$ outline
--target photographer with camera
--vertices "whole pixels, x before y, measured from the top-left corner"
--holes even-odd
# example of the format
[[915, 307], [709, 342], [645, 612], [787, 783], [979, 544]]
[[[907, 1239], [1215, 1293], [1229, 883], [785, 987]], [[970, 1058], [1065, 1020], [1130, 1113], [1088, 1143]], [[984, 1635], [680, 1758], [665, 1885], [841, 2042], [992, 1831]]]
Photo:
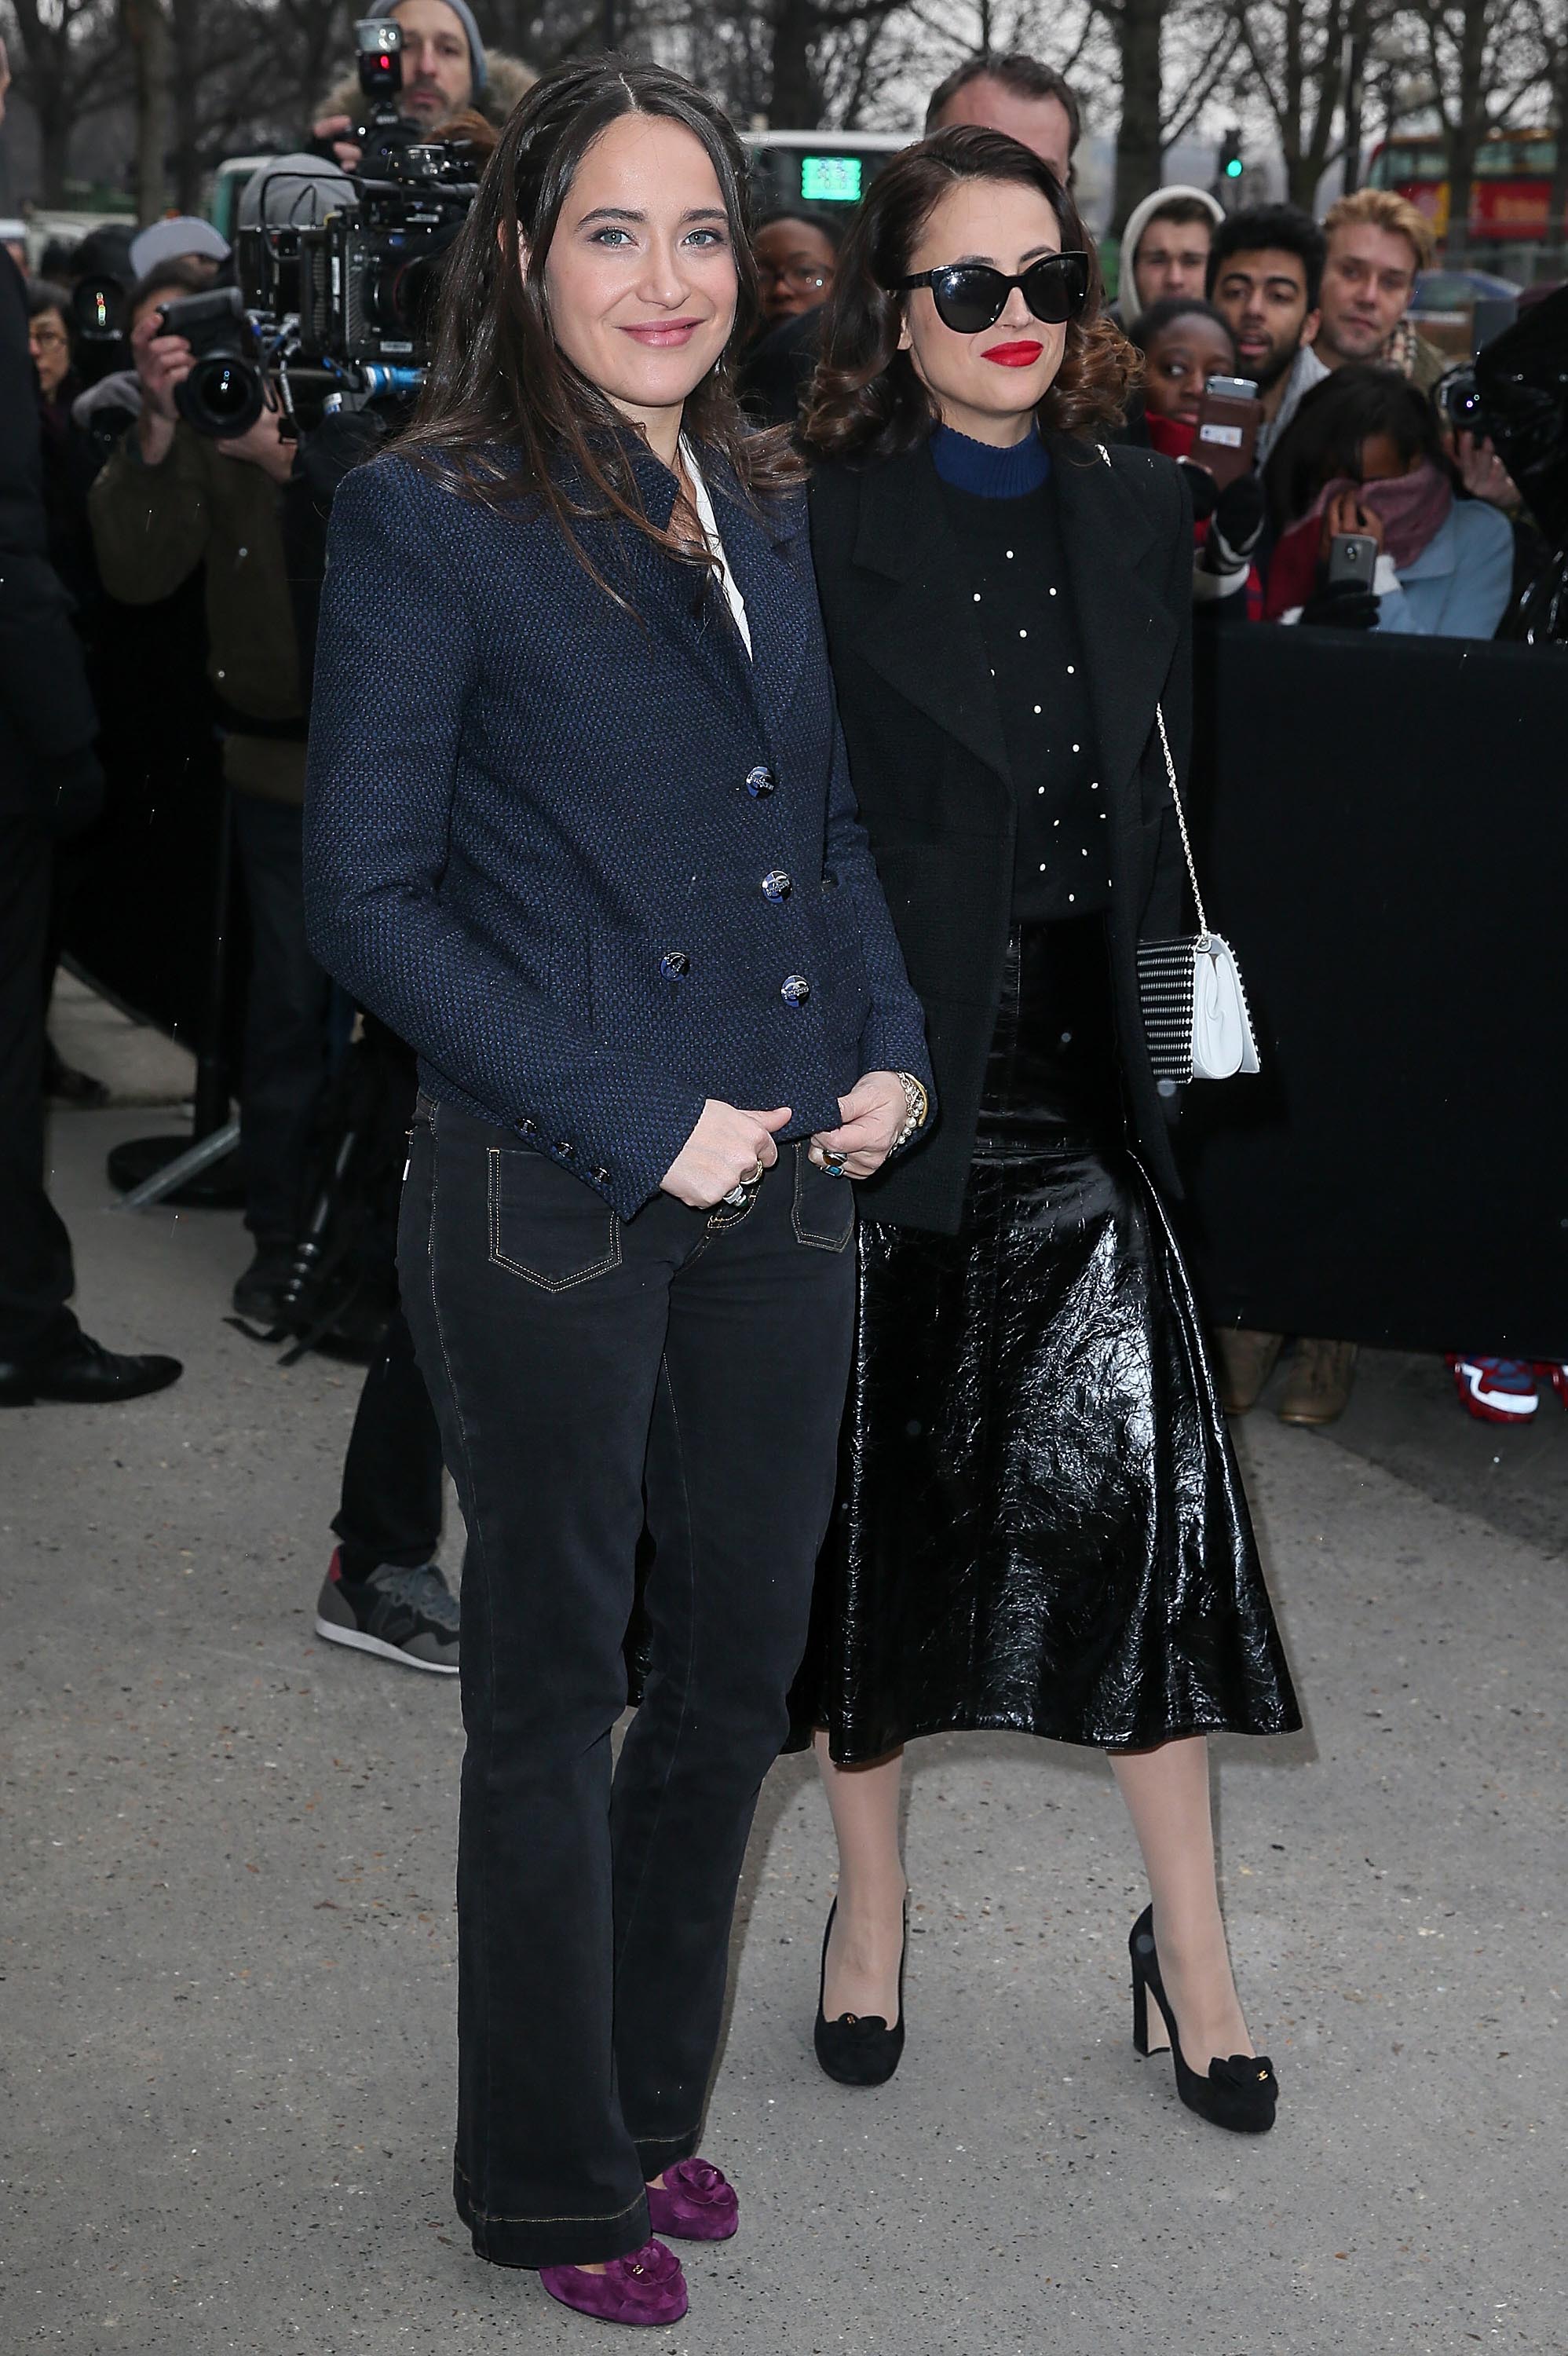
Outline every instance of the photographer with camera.
[[[55, 843], [95, 815], [103, 786], [94, 745], [96, 721], [69, 598], [49, 562], [39, 440], [38, 391], [22, 277], [9, 253], [0, 252], [0, 1408], [48, 1401], [91, 1405], [124, 1401], [163, 1388], [182, 1372], [173, 1357], [112, 1355], [83, 1333], [69, 1305], [75, 1281], [69, 1237], [46, 1188], [43, 1085], [45, 953]], [[0, 113], [5, 88], [5, 51], [0, 44]]]
[[[398, 101], [398, 113], [418, 136], [428, 139], [451, 131], [465, 116], [477, 114], [498, 128], [538, 78], [530, 68], [506, 52], [486, 50], [467, 0], [383, 0], [365, 11], [365, 20], [395, 23], [401, 32], [405, 75]], [[322, 116], [313, 124], [310, 149], [353, 173], [363, 160], [359, 130], [364, 103], [359, 82], [350, 76], [335, 86], [325, 101]]]
[[[130, 337], [142, 404], [137, 420], [94, 483], [88, 504], [101, 572], [110, 595], [134, 606], [165, 598], [204, 566], [209, 678], [218, 701], [237, 849], [251, 913], [252, 943], [240, 1114], [247, 1224], [255, 1240], [255, 1259], [235, 1288], [235, 1309], [270, 1324], [293, 1260], [310, 1108], [326, 1066], [328, 984], [305, 946], [300, 849], [304, 764], [304, 708], [279, 512], [279, 491], [293, 471], [296, 445], [282, 437], [280, 409], [267, 402], [245, 431], [223, 441], [197, 431], [181, 412], [180, 391], [195, 364], [191, 343], [167, 327], [174, 305], [145, 306]], [[194, 295], [180, 309], [219, 298]]]

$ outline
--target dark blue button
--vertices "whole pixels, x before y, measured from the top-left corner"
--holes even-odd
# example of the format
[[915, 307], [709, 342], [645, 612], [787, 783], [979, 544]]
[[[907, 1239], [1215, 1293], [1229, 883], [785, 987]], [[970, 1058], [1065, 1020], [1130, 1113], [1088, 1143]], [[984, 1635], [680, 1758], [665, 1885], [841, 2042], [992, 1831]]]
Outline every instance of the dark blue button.
[[762, 887], [764, 896], [771, 902], [777, 903], [784, 901], [790, 896], [793, 888], [792, 878], [784, 870], [774, 869], [763, 878]]
[[780, 995], [787, 1003], [799, 1006], [806, 1003], [810, 996], [810, 984], [805, 976], [793, 974], [785, 978], [781, 987]]
[[773, 794], [776, 786], [776, 779], [771, 769], [763, 765], [756, 765], [748, 772], [745, 781], [747, 792], [754, 798], [765, 798]]
[[554, 1149], [555, 1152], [562, 1158], [571, 1158], [574, 1155], [575, 1150], [574, 1145], [570, 1141], [560, 1141]]
[[660, 972], [665, 979], [674, 980], [684, 977], [689, 970], [689, 957], [684, 950], [675, 949], [664, 954], [660, 961]]
[[531, 1119], [526, 1119], [521, 1122], [521, 1133], [526, 1137], [532, 1138], [538, 1134], [537, 1123]]
[[611, 1173], [607, 1168], [600, 1166], [592, 1173], [593, 1182], [602, 1186], [609, 1183]]

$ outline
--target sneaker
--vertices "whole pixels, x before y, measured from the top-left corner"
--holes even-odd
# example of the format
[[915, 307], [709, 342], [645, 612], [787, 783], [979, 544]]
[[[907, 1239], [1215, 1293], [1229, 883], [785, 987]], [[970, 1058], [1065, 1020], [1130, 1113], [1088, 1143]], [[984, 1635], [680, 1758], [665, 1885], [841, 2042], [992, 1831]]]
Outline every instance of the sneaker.
[[1521, 1423], [1537, 1414], [1539, 1403], [1534, 1363], [1521, 1359], [1450, 1355], [1447, 1361], [1454, 1373], [1459, 1397], [1472, 1417], [1495, 1423]]
[[1358, 1352], [1356, 1344], [1317, 1337], [1303, 1337], [1296, 1341], [1278, 1412], [1282, 1422], [1303, 1427], [1321, 1427], [1332, 1423], [1344, 1412], [1350, 1397]]
[[458, 1672], [460, 1606], [438, 1568], [432, 1563], [411, 1569], [381, 1565], [363, 1582], [349, 1582], [342, 1577], [341, 1549], [335, 1550], [318, 1601], [315, 1632], [326, 1640], [437, 1674], [454, 1675]]
[[232, 1303], [236, 1314], [269, 1329], [277, 1323], [284, 1293], [293, 1271], [295, 1253], [293, 1244], [273, 1242], [260, 1245], [250, 1266], [237, 1280], [233, 1290]]

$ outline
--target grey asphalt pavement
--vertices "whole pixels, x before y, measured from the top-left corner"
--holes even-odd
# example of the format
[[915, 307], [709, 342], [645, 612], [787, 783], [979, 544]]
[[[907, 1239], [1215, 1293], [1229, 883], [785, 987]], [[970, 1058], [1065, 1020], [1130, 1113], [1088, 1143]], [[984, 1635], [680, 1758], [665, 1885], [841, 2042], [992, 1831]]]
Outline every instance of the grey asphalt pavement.
[[[1102, 1762], [1020, 1740], [954, 1737], [918, 1747], [908, 1803], [914, 1912], [905, 2065], [883, 2092], [842, 2091], [816, 2071], [808, 2040], [833, 1849], [810, 1766], [784, 1762], [765, 1788], [737, 1921], [735, 1998], [704, 2146], [742, 2190], [741, 2236], [688, 2258], [692, 2315], [653, 2346], [688, 2356], [1407, 2356], [1483, 2348], [1568, 2351], [1563, 2221], [1563, 1703], [1568, 1675], [1568, 1416], [1549, 1400], [1533, 1432], [1491, 1434], [1465, 1422], [1439, 1366], [1370, 1357], [1351, 1414], [1335, 1436], [1296, 1434], [1259, 1411], [1238, 1436], [1310, 1730], [1285, 1742], [1217, 1746], [1224, 1893], [1244, 2002], [1285, 2088], [1279, 2128], [1256, 2145], [1211, 2131], [1176, 2104], [1167, 2065], [1131, 2054], [1125, 1937], [1142, 1899], [1134, 1845]], [[531, 2278], [475, 2262], [450, 2208], [457, 1698], [452, 1684], [319, 1644], [311, 1626], [357, 1374], [315, 1358], [287, 1372], [222, 1322], [245, 1243], [230, 1215], [109, 1215], [102, 1154], [148, 1118], [119, 1109], [56, 1120], [57, 1193], [76, 1234], [84, 1317], [112, 1345], [176, 1348], [188, 1371], [171, 1393], [114, 1411], [39, 1408], [0, 1418], [0, 1566], [5, 1619], [2, 2349], [166, 2356], [520, 2356], [619, 2346], [615, 2333], [552, 2307]]]

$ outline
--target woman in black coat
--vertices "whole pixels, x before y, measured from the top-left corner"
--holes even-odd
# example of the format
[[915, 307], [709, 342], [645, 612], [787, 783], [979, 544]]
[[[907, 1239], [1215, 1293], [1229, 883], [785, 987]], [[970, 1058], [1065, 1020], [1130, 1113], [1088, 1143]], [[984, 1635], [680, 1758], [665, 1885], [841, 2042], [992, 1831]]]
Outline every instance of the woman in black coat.
[[1135, 2030], [1143, 2039], [1149, 1995], [1168, 1997], [1182, 2098], [1222, 2125], [1255, 2130], [1273, 2122], [1275, 2083], [1252, 2048], [1232, 1982], [1215, 1884], [1205, 1735], [1217, 1729], [1272, 1734], [1299, 1723], [1184, 1267], [1159, 1201], [1177, 1183], [1138, 1003], [1137, 945], [1190, 931], [1170, 778], [1188, 746], [1191, 520], [1176, 466], [1145, 452], [1102, 447], [1128, 382], [1127, 348], [1098, 316], [1097, 270], [1072, 201], [1029, 151], [991, 131], [943, 132], [885, 167], [851, 231], [824, 327], [824, 359], [805, 430], [818, 457], [811, 497], [814, 555], [854, 779], [911, 977], [925, 1005], [941, 1111], [931, 1137], [863, 1191], [859, 1329], [836, 1515], [802, 1699], [816, 1721], [841, 1852], [839, 1896], [826, 1944], [817, 2051], [831, 2074], [863, 2083], [889, 2075], [901, 2048], [899, 1748], [910, 1737], [956, 1727], [1010, 1728], [1108, 1749], [1144, 1851], [1154, 1902], [1134, 1929]]
[[[601, 59], [558, 69], [531, 90], [502, 134], [445, 275], [441, 344], [413, 432], [346, 480], [335, 500], [315, 684], [306, 837], [308, 916], [321, 962], [420, 1055], [420, 1086], [399, 1243], [400, 1290], [466, 1522], [460, 1671], [466, 1740], [459, 1823], [457, 2204], [482, 2257], [539, 2271], [553, 2297], [607, 2320], [649, 2327], [686, 2312], [681, 2267], [655, 2234], [715, 2241], [736, 2230], [736, 2194], [696, 2147], [721, 2015], [733, 1895], [759, 1785], [784, 1734], [830, 1499], [853, 1314], [852, 1176], [876, 1169], [926, 1107], [923, 1030], [850, 796], [810, 568], [799, 473], [784, 442], [745, 435], [722, 367], [749, 283], [738, 141], [711, 102], [662, 69]], [[646, 1693], [612, 1773], [612, 1732], [626, 1700], [623, 1651], [645, 1509], [655, 1540]]]

